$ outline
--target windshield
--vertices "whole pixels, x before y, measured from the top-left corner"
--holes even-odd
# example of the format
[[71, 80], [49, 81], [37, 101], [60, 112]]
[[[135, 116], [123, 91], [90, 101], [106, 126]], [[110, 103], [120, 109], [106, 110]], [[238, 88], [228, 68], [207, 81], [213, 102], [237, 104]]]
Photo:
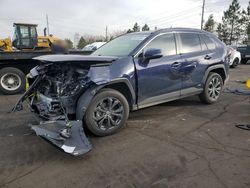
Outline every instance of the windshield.
[[149, 36], [149, 34], [127, 34], [129, 35], [124, 35], [116, 38], [100, 48], [93, 53], [92, 55], [105, 56], [126, 56], [136, 48], [145, 38]]

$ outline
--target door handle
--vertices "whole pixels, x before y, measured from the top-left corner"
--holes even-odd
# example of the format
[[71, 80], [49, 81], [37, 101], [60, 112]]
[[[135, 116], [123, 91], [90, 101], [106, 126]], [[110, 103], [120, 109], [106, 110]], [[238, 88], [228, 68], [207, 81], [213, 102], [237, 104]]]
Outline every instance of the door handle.
[[181, 65], [181, 63], [180, 62], [176, 62], [172, 64], [171, 67], [171, 68], [176, 69], [180, 67]]
[[212, 57], [208, 55], [207, 55], [203, 58], [206, 60], [210, 60]]

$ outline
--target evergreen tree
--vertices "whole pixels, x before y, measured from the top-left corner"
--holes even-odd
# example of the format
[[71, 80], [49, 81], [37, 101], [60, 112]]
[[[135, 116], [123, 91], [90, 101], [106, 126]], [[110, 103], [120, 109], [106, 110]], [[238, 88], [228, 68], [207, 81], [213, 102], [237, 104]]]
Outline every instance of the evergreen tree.
[[243, 42], [246, 43], [250, 44], [250, 0], [247, 8], [247, 9], [242, 11], [243, 16], [244, 30], [245, 31], [244, 36]]
[[77, 47], [78, 49], [82, 49], [83, 47], [87, 45], [87, 43], [83, 37], [81, 35], [81, 37], [78, 43]]
[[67, 38], [64, 40], [68, 49], [72, 49], [73, 47], [73, 42], [69, 39]]
[[109, 41], [113, 40], [115, 37], [114, 36], [110, 36]]
[[213, 14], [211, 14], [205, 24], [204, 30], [208, 31], [213, 33], [214, 32], [215, 22], [213, 16]]
[[134, 30], [128, 29], [127, 33], [132, 33], [133, 31]]
[[229, 10], [224, 11], [223, 22], [222, 24], [225, 29], [226, 29], [229, 34], [229, 44], [232, 44], [233, 41], [238, 41], [243, 32], [242, 23], [243, 20], [241, 18], [241, 8], [239, 4], [238, 0], [233, 0], [228, 9]]
[[133, 32], [140, 32], [140, 26], [137, 24], [139, 23], [135, 23], [133, 27]]
[[216, 31], [217, 31], [219, 39], [224, 42], [224, 43], [229, 44], [229, 34], [228, 29], [225, 24], [219, 23]]
[[142, 31], [149, 31], [150, 29], [148, 25], [146, 24], [142, 27]]

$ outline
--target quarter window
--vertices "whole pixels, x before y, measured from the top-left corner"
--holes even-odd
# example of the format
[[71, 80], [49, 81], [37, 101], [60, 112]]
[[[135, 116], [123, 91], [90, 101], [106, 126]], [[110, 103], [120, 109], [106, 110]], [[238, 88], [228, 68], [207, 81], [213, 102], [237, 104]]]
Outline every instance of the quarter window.
[[181, 53], [186, 53], [197, 52], [202, 50], [201, 47], [200, 39], [198, 35], [193, 33], [180, 33], [181, 43], [182, 44]]
[[176, 46], [175, 41], [174, 34], [165, 34], [160, 36], [159, 36], [154, 39], [144, 48], [144, 52], [148, 49], [153, 48], [157, 48], [162, 50], [162, 52], [163, 56], [176, 55]]
[[213, 39], [211, 39], [207, 36], [203, 34], [202, 37], [203, 40], [206, 44], [209, 50], [212, 50], [216, 48], [216, 46], [214, 42], [211, 40]]
[[209, 50], [208, 49], [208, 48], [202, 36], [200, 35], [199, 34], [200, 38], [201, 46], [203, 51]]

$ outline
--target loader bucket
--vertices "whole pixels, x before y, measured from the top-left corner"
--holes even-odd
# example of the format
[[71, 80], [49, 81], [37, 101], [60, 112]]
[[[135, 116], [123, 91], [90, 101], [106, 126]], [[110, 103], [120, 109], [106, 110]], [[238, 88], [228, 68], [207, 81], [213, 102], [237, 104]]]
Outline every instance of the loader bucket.
[[82, 155], [88, 152], [92, 149], [92, 147], [85, 134], [82, 127], [82, 122], [80, 121], [71, 121], [72, 126], [71, 129], [71, 135], [69, 138], [65, 138], [61, 136], [60, 137], [60, 132], [67, 127], [65, 121], [47, 121], [49, 122], [44, 122], [39, 125], [31, 125], [31, 129], [35, 131], [37, 135], [41, 137], [61, 150], [67, 153], [75, 156]]

